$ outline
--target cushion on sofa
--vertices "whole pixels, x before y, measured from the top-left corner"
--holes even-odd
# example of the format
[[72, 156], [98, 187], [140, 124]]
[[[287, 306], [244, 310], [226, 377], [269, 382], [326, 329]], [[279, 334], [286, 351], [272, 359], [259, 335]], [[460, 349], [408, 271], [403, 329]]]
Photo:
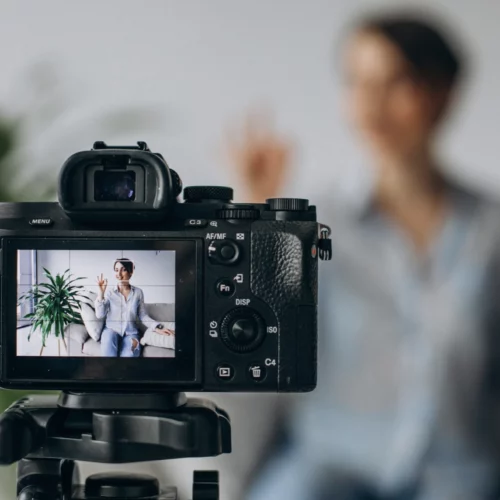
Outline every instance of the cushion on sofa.
[[[144, 346], [142, 350], [141, 357], [147, 357], [166, 358], [175, 357], [175, 350], [171, 349], [167, 349], [159, 347], [148, 346]], [[83, 349], [83, 354], [88, 356], [97, 357], [101, 357], [101, 347], [100, 343], [93, 340], [94, 339], [89, 338], [89, 340], [84, 344]]]
[[[83, 357], [87, 356], [83, 353], [83, 346], [85, 345], [68, 337], [66, 337], [67, 352], [68, 356], [73, 357]], [[90, 337], [87, 336], [88, 340]]]
[[84, 344], [83, 348], [83, 352], [85, 355], [97, 357], [101, 356], [101, 344], [91, 338], [89, 338], [87, 342]]
[[[80, 302], [80, 313], [84, 324], [90, 336], [93, 340], [99, 341], [101, 336], [102, 331], [104, 326], [104, 318], [100, 319], [97, 318], [95, 312], [94, 308], [89, 304], [84, 302]], [[97, 295], [95, 292], [87, 290], [86, 294], [90, 301], [93, 303], [97, 297]]]
[[167, 335], [155, 332], [150, 328], [144, 334], [140, 341], [143, 346], [147, 345], [157, 347], [175, 350], [175, 335]]
[[149, 346], [144, 346], [142, 350], [142, 357], [153, 358], [171, 358], [175, 357], [175, 350], [171, 349], [167, 349], [159, 347]]
[[[159, 323], [170, 322], [175, 321], [175, 304], [169, 303], [145, 303], [146, 313], [152, 318]], [[146, 326], [139, 322], [139, 325], [138, 325], [140, 333], [143, 334], [146, 332], [147, 328]]]
[[81, 345], [82, 345], [89, 339], [89, 335], [86, 326], [82, 324], [70, 323], [72, 324], [67, 325], [65, 329], [65, 337], [66, 337], [76, 342]]

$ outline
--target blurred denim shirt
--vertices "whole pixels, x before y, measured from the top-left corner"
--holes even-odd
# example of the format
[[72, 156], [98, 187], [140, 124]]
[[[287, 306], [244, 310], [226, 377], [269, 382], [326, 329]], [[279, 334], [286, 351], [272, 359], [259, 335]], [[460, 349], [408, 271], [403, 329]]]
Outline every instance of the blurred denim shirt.
[[291, 500], [323, 498], [317, 490], [334, 491], [335, 479], [344, 473], [370, 485], [375, 491], [389, 495], [415, 483], [419, 485], [418, 500], [482, 499], [486, 490], [498, 479], [492, 435], [494, 426], [493, 405], [497, 390], [491, 365], [498, 348], [498, 266], [500, 246], [500, 208], [494, 203], [449, 181], [451, 209], [443, 226], [425, 255], [418, 254], [405, 234], [374, 207], [370, 182], [349, 196], [349, 203], [318, 205], [321, 221], [332, 225], [333, 262], [321, 263], [319, 293], [319, 350], [318, 387], [314, 393], [299, 396], [291, 416], [291, 444], [265, 468], [249, 498], [263, 500], [282, 498]]

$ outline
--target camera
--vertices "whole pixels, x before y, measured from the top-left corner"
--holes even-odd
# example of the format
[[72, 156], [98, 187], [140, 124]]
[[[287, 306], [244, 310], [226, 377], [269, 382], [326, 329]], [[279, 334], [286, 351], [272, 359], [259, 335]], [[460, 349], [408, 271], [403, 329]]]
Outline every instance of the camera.
[[[59, 203], [1, 203], [0, 213], [0, 387], [63, 390], [60, 395], [23, 396], [0, 416], [0, 466], [17, 462], [17, 499], [94, 500], [98, 498], [178, 499], [177, 487], [161, 488], [155, 476], [106, 472], [92, 475], [81, 485], [78, 462], [117, 463], [213, 456], [231, 452], [231, 428], [229, 414], [208, 400], [186, 397], [183, 391], [310, 391], [316, 386], [318, 259], [331, 259], [330, 229], [316, 221], [316, 210], [306, 199], [276, 198], [261, 204], [234, 204], [232, 188], [217, 186], [194, 186], [183, 189], [180, 176], [142, 141], [135, 146], [110, 146], [97, 141], [91, 150], [73, 154], [61, 168], [58, 186]], [[219, 500], [219, 479], [217, 471], [194, 471], [192, 500]]]
[[234, 204], [232, 188], [216, 186], [194, 186], [183, 189], [181, 179], [160, 154], [151, 152], [144, 141], [135, 146], [110, 146], [97, 141], [91, 150], [75, 153], [64, 164], [59, 175], [58, 190], [59, 203], [0, 203], [1, 285], [0, 320], [0, 385], [5, 388], [46, 389], [85, 392], [263, 391], [310, 391], [316, 386], [317, 350], [317, 300], [318, 260], [331, 258], [329, 228], [317, 222], [315, 209], [306, 199], [276, 198], [261, 204]]

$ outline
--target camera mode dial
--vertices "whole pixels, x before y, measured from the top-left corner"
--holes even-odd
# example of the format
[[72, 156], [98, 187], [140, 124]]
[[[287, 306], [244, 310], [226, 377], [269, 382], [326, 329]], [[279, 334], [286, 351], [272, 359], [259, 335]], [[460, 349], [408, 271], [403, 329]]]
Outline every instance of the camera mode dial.
[[184, 200], [187, 202], [218, 201], [229, 202], [233, 199], [233, 189], [228, 187], [220, 186], [191, 186], [184, 189]]
[[245, 307], [242, 307], [231, 310], [223, 319], [221, 325], [221, 337], [226, 346], [233, 351], [242, 353], [251, 351], [257, 349], [261, 344], [265, 338], [266, 328], [265, 322], [261, 316], [253, 309]]

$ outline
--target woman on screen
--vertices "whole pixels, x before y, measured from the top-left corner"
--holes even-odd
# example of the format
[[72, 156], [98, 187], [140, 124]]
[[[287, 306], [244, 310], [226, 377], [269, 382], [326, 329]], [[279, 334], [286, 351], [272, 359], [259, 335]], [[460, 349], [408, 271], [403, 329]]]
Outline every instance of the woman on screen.
[[172, 337], [172, 348], [174, 348], [175, 337], [175, 322], [169, 322], [163, 325], [148, 316], [144, 303], [144, 295], [141, 289], [129, 284], [135, 269], [134, 264], [130, 259], [120, 258], [115, 261], [114, 270], [117, 283], [115, 287], [107, 291], [108, 280], [101, 275], [96, 278], [99, 289], [98, 295], [95, 301], [95, 312], [98, 319], [106, 318], [105, 325], [101, 337], [101, 353], [103, 357], [139, 357], [141, 350], [139, 331], [137, 325], [138, 320], [157, 333]]

